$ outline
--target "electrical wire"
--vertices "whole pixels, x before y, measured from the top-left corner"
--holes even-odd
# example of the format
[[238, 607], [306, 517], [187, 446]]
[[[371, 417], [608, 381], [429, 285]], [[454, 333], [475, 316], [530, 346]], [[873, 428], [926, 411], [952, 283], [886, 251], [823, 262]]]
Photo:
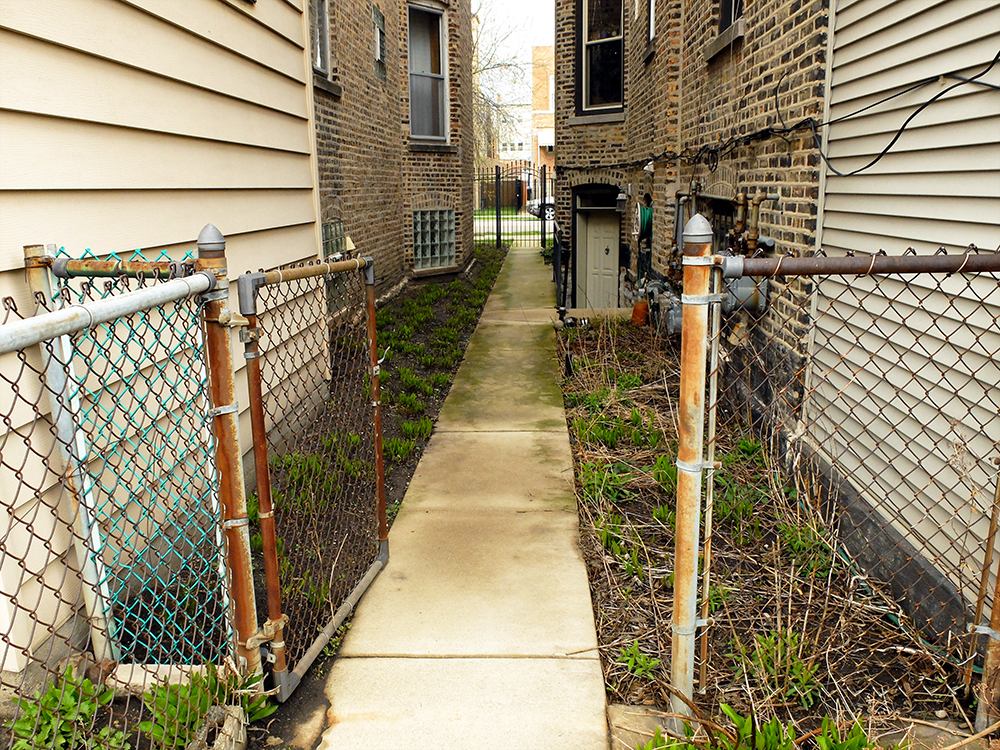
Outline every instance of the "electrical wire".
[[[803, 118], [789, 127], [785, 121], [778, 103], [778, 90], [789, 72], [782, 74], [774, 89], [775, 107], [781, 127], [769, 126], [748, 134], [732, 137], [718, 144], [706, 144], [696, 149], [688, 147], [678, 151], [670, 150], [625, 162], [576, 166], [556, 165], [557, 174], [569, 171], [587, 171], [636, 168], [649, 162], [677, 162], [689, 165], [704, 164], [714, 173], [721, 160], [741, 147], [775, 137], [780, 137], [806, 130], [810, 131], [815, 147], [830, 170], [838, 176], [852, 176], [871, 168], [889, 152], [915, 117], [932, 104], [951, 91], [961, 86], [973, 83], [1000, 91], [1000, 86], [979, 80], [993, 69], [1000, 60], [999, 50], [991, 62], [979, 73], [969, 78], [952, 71], [920, 80], [900, 91], [839, 117], [823, 122], [811, 117]], [[828, 156], [822, 149], [822, 138], [819, 131], [822, 127], [842, 122], [941, 79], [950, 79], [958, 81], [934, 95], [910, 114], [883, 150], [869, 163], [850, 172], [842, 172], [833, 167]]]

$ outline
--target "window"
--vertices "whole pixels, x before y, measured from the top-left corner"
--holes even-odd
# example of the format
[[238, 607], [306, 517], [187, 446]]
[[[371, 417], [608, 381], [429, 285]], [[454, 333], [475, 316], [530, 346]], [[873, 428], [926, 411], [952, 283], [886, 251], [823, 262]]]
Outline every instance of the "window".
[[312, 52], [312, 62], [314, 70], [324, 76], [328, 76], [330, 72], [329, 33], [329, 11], [328, 0], [310, 0], [310, 29]]
[[445, 47], [442, 43], [443, 14], [410, 6], [409, 11], [409, 82], [410, 104], [410, 130], [412, 138], [446, 140], [446, 88], [444, 56]]
[[725, 31], [743, 16], [743, 0], [722, 0], [720, 8], [720, 19], [719, 32], [720, 34]]
[[386, 80], [386, 53], [385, 30], [385, 19], [384, 15], [377, 6], [373, 5], [373, 31], [374, 53], [374, 66], [376, 75], [380, 78]]
[[555, 102], [555, 84], [554, 75], [549, 75], [548, 86], [548, 110], [554, 112], [555, 108], [554, 104]]
[[648, 41], [652, 41], [655, 37], [655, 0], [647, 0], [648, 37]]
[[413, 216], [414, 266], [417, 270], [431, 268], [455, 266], [455, 209], [415, 211]]
[[623, 0], [582, 0], [582, 40], [583, 63], [582, 68], [582, 101], [584, 110], [596, 110], [622, 107], [623, 100]]

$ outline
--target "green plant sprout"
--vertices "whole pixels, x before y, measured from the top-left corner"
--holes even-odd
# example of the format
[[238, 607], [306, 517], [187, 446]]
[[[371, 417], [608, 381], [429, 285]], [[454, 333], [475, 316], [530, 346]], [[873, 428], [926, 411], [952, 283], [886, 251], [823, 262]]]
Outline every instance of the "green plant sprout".
[[636, 676], [652, 678], [652, 673], [660, 664], [661, 660], [649, 656], [641, 652], [639, 645], [638, 640], [634, 640], [630, 646], [622, 648], [615, 662], [624, 664], [627, 670]]

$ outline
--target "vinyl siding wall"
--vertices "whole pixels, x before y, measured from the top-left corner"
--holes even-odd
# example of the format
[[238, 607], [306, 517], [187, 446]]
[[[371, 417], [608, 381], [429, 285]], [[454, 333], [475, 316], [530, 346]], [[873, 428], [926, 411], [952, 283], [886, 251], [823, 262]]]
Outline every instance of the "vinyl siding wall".
[[[995, 276], [975, 278], [957, 275], [946, 279], [914, 276], [907, 286], [896, 280], [836, 277], [821, 282], [812, 378], [818, 387], [809, 405], [812, 439], [865, 496], [971, 603], [976, 597], [993, 497], [1000, 430], [1000, 363], [990, 357], [1000, 349], [1000, 294]], [[827, 169], [823, 173], [820, 245], [830, 254], [886, 252], [897, 256], [911, 246], [924, 255], [944, 246], [949, 253], [961, 253], [970, 243], [991, 251], [1000, 245], [1000, 91], [968, 83], [947, 94], [915, 117], [887, 156], [857, 176], [839, 177]], [[827, 122], [855, 112], [924, 78], [954, 71], [969, 78], [986, 68], [1000, 49], [1000, 4], [994, 0], [852, 0], [835, 4]], [[866, 165], [880, 152], [919, 105], [957, 81], [943, 78], [828, 128], [828, 151], [835, 168], [844, 173]], [[981, 80], [1000, 85], [1000, 62]]]
[[[33, 309], [23, 273], [23, 246], [52, 243], [79, 257], [87, 248], [98, 254], [165, 250], [177, 258], [191, 250], [202, 226], [213, 222], [226, 236], [231, 279], [246, 269], [268, 268], [317, 255], [319, 245], [311, 86], [302, 0], [195, 0], [179, 3], [156, 0], [0, 0], [0, 297], [12, 297], [22, 312]], [[31, 601], [42, 623], [66, 620], [80, 589], [68, 530], [48, 513], [39, 514], [22, 489], [21, 506], [1, 518], [7, 562], [0, 571], [0, 589], [26, 607]], [[24, 615], [0, 600], [0, 626], [16, 646], [4, 653], [3, 670], [22, 670], [25, 660], [20, 648], [31, 649], [49, 633], [32, 625]], [[43, 468], [39, 461], [25, 467], [26, 480], [37, 486]], [[0, 356], [0, 369], [12, 375], [19, 365], [14, 355]], [[56, 524], [50, 552], [37, 539], [49, 537], [42, 523]], [[247, 402], [245, 379], [238, 379], [237, 398], [244, 409]], [[13, 558], [26, 556], [26, 580]], [[0, 488], [8, 499], [13, 495], [8, 476]], [[248, 436], [250, 419], [243, 414], [240, 425]], [[10, 409], [7, 396], [0, 399], [0, 413]], [[32, 418], [23, 408], [15, 422]], [[51, 593], [61, 589], [62, 604]]]

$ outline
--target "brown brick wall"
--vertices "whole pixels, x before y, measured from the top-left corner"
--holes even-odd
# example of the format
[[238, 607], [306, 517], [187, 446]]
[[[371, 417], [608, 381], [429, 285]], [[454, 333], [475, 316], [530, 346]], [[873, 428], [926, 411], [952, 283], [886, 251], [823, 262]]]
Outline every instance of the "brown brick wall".
[[315, 91], [317, 150], [322, 221], [338, 218], [361, 252], [375, 256], [379, 291], [390, 288], [412, 270], [412, 211], [424, 208], [455, 208], [458, 225], [455, 253], [462, 259], [472, 246], [472, 132], [471, 109], [471, 13], [469, 0], [453, 0], [447, 5], [450, 114], [449, 146], [441, 152], [410, 152], [407, 53], [407, 4], [398, 0], [378, 0], [375, 4], [385, 16], [386, 48], [386, 76], [383, 80], [375, 70], [372, 0], [338, 0], [330, 3], [331, 56], [334, 67], [332, 79], [343, 88], [339, 98], [317, 87]]
[[[718, 0], [693, 0], [684, 12], [685, 35], [681, 84], [681, 126], [685, 146], [695, 149], [737, 135], [743, 135], [784, 122], [790, 125], [808, 117], [822, 120], [828, 7], [824, 0], [776, 0], [766, 3], [745, 3], [746, 37], [706, 62], [704, 50], [717, 35]], [[738, 190], [776, 192], [781, 196], [777, 203], [765, 203], [761, 213], [761, 234], [776, 238], [779, 252], [811, 250], [815, 239], [820, 157], [807, 130], [782, 138], [776, 136], [742, 147], [721, 160], [714, 171], [704, 164], [681, 167], [681, 184], [696, 180], [706, 192], [725, 196]], [[780, 117], [775, 106], [775, 86], [780, 82]]]
[[[779, 100], [784, 123], [793, 124], [806, 117], [822, 118], [827, 16], [826, 1], [778, 0], [768, 3], [746, 3], [744, 37], [706, 61], [706, 47], [718, 37], [719, 0], [658, 0], [656, 8], [656, 37], [649, 43], [645, 3], [625, 2], [625, 117], [622, 122], [601, 124], [572, 124], [576, 112], [577, 0], [556, 0], [557, 115], [557, 217], [569, 227], [571, 187], [589, 182], [609, 182], [631, 188], [632, 195], [623, 225], [623, 239], [636, 247], [632, 233], [634, 202], [648, 192], [653, 197], [654, 219], [653, 266], [662, 273], [669, 270], [674, 233], [674, 195], [695, 181], [702, 192], [730, 197], [738, 190], [778, 192], [780, 200], [762, 207], [761, 234], [776, 238], [779, 252], [810, 250], [815, 238], [819, 159], [808, 130], [743, 146], [713, 163], [687, 164], [671, 158], [656, 158], [653, 176], [641, 171], [651, 155], [687, 153], [782, 123], [774, 106], [774, 86], [781, 80]], [[699, 201], [698, 209], [709, 213], [708, 203]]]

